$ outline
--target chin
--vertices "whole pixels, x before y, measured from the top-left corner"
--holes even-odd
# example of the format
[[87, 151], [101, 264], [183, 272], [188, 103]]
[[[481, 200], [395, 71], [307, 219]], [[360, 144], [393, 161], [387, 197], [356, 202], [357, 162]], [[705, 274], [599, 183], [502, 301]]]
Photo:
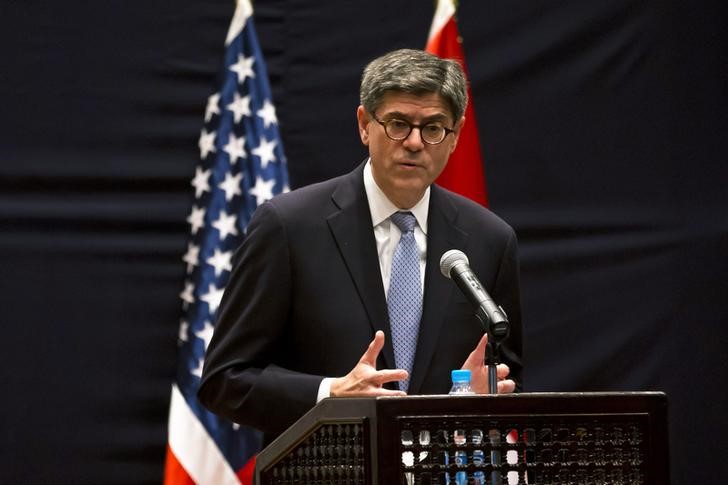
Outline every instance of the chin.
[[404, 177], [399, 179], [395, 185], [398, 190], [415, 192], [422, 191], [428, 186], [427, 182], [418, 177]]

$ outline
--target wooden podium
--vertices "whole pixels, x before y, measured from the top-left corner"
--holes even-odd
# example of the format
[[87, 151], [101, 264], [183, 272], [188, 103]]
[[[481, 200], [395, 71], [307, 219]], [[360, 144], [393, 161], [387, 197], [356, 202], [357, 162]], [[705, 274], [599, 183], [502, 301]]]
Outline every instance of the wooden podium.
[[530, 393], [490, 396], [412, 396], [392, 398], [365, 398], [325, 399], [300, 419], [258, 455], [255, 476], [256, 485], [397, 485], [498, 485], [503, 484], [578, 485], [669, 485], [667, 417], [667, 398], [663, 392], [637, 392], [632, 393]]

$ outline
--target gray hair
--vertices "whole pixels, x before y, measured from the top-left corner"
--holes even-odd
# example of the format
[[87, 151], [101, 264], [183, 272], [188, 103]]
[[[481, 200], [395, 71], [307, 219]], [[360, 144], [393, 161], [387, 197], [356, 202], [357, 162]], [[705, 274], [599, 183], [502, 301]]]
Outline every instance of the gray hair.
[[442, 96], [450, 108], [456, 122], [463, 116], [467, 103], [467, 88], [465, 76], [460, 65], [454, 60], [444, 59], [420, 50], [400, 49], [388, 53], [370, 62], [363, 71], [360, 88], [360, 103], [369, 113], [374, 113], [381, 103], [385, 92], [392, 91], [416, 95], [436, 93]]

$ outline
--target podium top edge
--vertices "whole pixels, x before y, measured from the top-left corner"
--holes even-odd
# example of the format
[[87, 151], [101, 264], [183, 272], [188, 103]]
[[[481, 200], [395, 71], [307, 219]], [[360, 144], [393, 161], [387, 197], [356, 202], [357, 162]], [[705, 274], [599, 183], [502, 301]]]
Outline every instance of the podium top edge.
[[[638, 398], [667, 399], [667, 394], [662, 391], [621, 391], [617, 392], [526, 392], [507, 394], [483, 394], [459, 396], [454, 396], [457, 398], [472, 399], [481, 399], [485, 398], [498, 399], [567, 398], [627, 398], [631, 397]], [[426, 400], [451, 399], [455, 397], [447, 394], [430, 394], [425, 395], [389, 396], [365, 397], [343, 397], [327, 398], [321, 401], [328, 402], [344, 400], [351, 401], [373, 401]]]
[[[667, 397], [666, 393], [661, 391], [623, 391], [615, 392], [526, 392], [507, 394], [484, 394], [457, 396], [467, 398], [482, 398], [486, 397], [490, 398], [507, 399], [548, 398], [566, 398], [607, 397]], [[435, 395], [382, 396], [376, 397], [377, 400], [416, 399], [446, 399], [454, 397], [447, 394], [439, 394]]]

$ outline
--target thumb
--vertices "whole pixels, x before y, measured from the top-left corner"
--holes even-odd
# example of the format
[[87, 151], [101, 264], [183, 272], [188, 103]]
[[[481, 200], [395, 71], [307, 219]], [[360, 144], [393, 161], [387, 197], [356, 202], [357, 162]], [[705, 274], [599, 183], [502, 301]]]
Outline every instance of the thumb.
[[384, 343], [384, 334], [381, 330], [376, 332], [373, 340], [372, 340], [364, 354], [362, 356], [359, 362], [370, 365], [372, 367], [376, 368], [376, 362], [377, 358], [383, 347]]
[[488, 340], [487, 332], [485, 333], [478, 343], [474, 350], [469, 354], [466, 360], [463, 364], [462, 368], [474, 369], [484, 365], [485, 351]]

